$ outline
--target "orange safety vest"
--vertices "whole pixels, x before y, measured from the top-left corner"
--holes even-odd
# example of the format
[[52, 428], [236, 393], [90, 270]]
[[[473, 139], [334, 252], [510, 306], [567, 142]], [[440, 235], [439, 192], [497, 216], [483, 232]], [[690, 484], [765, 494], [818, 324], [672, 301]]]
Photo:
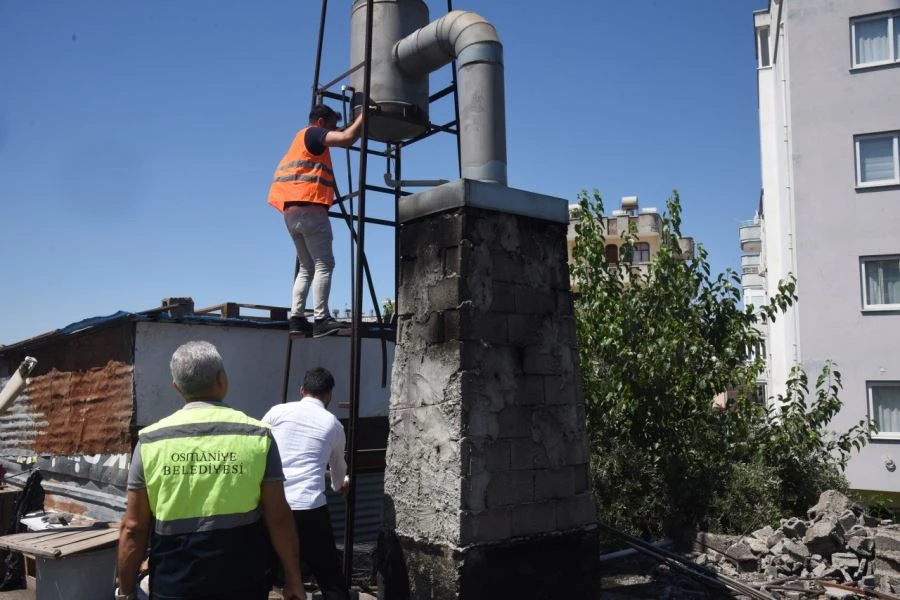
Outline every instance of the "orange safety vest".
[[298, 132], [275, 172], [268, 196], [268, 203], [283, 213], [285, 202], [311, 202], [329, 207], [333, 205], [336, 187], [329, 148], [319, 155], [314, 155], [307, 148], [304, 140], [307, 127]]

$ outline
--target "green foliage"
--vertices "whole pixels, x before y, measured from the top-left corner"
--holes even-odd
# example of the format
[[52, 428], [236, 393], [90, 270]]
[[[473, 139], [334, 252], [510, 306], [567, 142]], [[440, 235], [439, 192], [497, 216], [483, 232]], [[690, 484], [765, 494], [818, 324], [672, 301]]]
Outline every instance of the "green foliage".
[[746, 451], [737, 457], [746, 460], [757, 460], [765, 464], [775, 472], [780, 483], [780, 496], [783, 507], [800, 515], [817, 500], [819, 490], [828, 488], [846, 490], [847, 483], [842, 474], [853, 450], [859, 451], [865, 444], [874, 426], [863, 419], [846, 431], [839, 434], [827, 431], [827, 427], [843, 405], [838, 396], [841, 386], [840, 374], [828, 361], [817, 379], [814, 397], [810, 398], [807, 374], [798, 367], [794, 367], [786, 384], [787, 393], [779, 396], [767, 411], [763, 420], [755, 423], [747, 444], [740, 446]]
[[382, 319], [386, 322], [390, 322], [393, 314], [395, 311], [395, 306], [394, 301], [390, 298], [384, 298], [382, 306]]
[[759, 462], [734, 462], [727, 476], [723, 479], [721, 487], [710, 500], [708, 521], [703, 525], [710, 531], [747, 534], [767, 524], [775, 525], [782, 514], [781, 504], [779, 500], [780, 482], [767, 466]]
[[[699, 245], [695, 255], [684, 255], [680, 246], [681, 208], [677, 192], [668, 200], [660, 230], [661, 246], [649, 264], [634, 264], [635, 225], [625, 234], [618, 265], [607, 261], [602, 201], [598, 194], [579, 194], [581, 217], [576, 230], [572, 276], [577, 289], [576, 316], [587, 415], [593, 450], [592, 466], [600, 516], [609, 523], [652, 538], [681, 527], [703, 525], [737, 532], [758, 518], [767, 521], [822, 491], [821, 484], [838, 482], [851, 450], [865, 444], [867, 427], [863, 422], [840, 437], [827, 436], [824, 429], [839, 409], [839, 374], [826, 365], [813, 398], [808, 398], [806, 374], [795, 370], [786, 393], [769, 411], [755, 399], [756, 382], [765, 364], [752, 351], [761, 344], [760, 326], [779, 317], [796, 299], [794, 279], [779, 284], [778, 291], [765, 306], [741, 308], [740, 277], [731, 270], [712, 276], [705, 249]], [[725, 410], [713, 407], [712, 398], [726, 390], [737, 390], [737, 396]]]

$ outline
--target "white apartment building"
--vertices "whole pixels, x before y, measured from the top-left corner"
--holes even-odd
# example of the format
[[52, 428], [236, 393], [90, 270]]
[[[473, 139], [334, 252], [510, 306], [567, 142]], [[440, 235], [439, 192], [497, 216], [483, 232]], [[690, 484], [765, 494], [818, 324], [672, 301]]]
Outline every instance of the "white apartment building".
[[754, 220], [740, 225], [745, 301], [752, 304], [772, 296], [780, 279], [796, 274], [799, 302], [766, 331], [768, 396], [784, 393], [784, 383], [793, 364], [802, 363], [813, 382], [827, 359], [835, 360], [842, 375], [844, 408], [833, 424], [841, 431], [869, 416], [881, 429], [869, 445], [853, 458], [846, 474], [855, 489], [900, 492], [900, 388], [900, 0], [770, 0], [768, 8], [755, 13], [762, 183], [762, 196]]

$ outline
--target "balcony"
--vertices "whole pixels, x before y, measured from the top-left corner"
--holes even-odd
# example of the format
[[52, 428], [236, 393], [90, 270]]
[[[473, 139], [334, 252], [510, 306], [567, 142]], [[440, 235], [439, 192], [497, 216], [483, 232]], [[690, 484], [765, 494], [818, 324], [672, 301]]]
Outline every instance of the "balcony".
[[739, 228], [740, 240], [740, 245], [742, 252], [754, 253], [758, 253], [762, 250], [761, 227], [758, 221], [747, 221], [740, 224]]
[[[606, 235], [609, 238], [614, 238], [623, 239], [632, 223], [636, 228], [635, 233], [639, 239], [647, 239], [657, 237], [660, 235], [662, 224], [662, 217], [658, 213], [652, 212], [645, 212], [647, 213], [625, 215], [615, 214], [605, 219]], [[615, 213], [624, 211], [614, 211]]]
[[756, 274], [760, 272], [760, 254], [749, 254], [741, 256], [741, 271], [743, 275], [752, 274]]
[[759, 289], [763, 289], [765, 284], [765, 280], [763, 276], [757, 273], [745, 273], [741, 277], [741, 286], [745, 289], [752, 288]]

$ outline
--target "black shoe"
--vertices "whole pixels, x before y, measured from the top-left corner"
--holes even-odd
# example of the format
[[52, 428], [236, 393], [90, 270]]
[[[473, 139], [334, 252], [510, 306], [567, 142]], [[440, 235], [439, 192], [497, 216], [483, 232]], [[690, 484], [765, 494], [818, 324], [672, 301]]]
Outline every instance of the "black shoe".
[[289, 319], [289, 333], [293, 335], [301, 335], [308, 336], [313, 333], [313, 328], [307, 319], [303, 317], [291, 316]]
[[326, 317], [319, 319], [315, 319], [314, 330], [314, 337], [319, 337], [336, 333], [341, 329], [346, 329], [352, 325], [348, 322], [335, 320], [331, 317]]

